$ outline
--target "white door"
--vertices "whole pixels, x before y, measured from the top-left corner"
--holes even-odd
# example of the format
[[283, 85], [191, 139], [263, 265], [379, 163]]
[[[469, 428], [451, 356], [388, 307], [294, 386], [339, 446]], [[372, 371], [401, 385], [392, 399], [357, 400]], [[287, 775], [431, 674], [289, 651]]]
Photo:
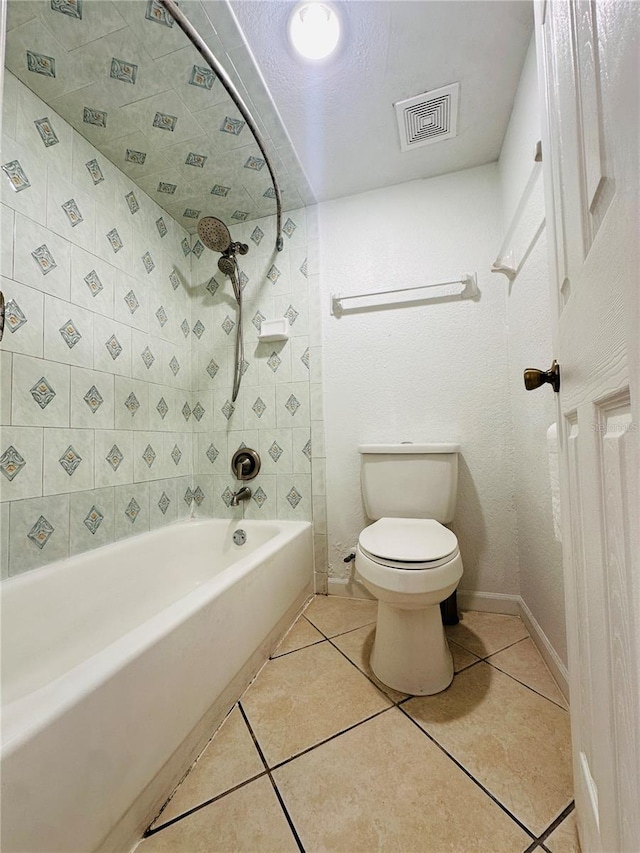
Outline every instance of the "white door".
[[[609, 0], [540, 0], [535, 9], [540, 91], [544, 104], [543, 152], [547, 223], [551, 241], [552, 297], [556, 306], [555, 351], [561, 373], [558, 412], [562, 467], [562, 502], [575, 789], [578, 824], [583, 851], [638, 853], [640, 847], [640, 576], [638, 534], [640, 507], [638, 499], [640, 402], [639, 340], [638, 95], [640, 24], [640, 3]], [[548, 385], [534, 393], [553, 393]]]

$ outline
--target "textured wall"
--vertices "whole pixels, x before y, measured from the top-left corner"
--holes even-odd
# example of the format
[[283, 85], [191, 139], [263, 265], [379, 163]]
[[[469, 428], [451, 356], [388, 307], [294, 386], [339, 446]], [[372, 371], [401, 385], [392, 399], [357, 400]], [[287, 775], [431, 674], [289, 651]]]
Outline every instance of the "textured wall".
[[540, 123], [538, 97], [535, 40], [532, 36], [523, 66], [509, 122], [503, 143], [498, 164], [500, 179], [500, 191], [502, 210], [502, 221], [504, 229], [508, 227], [513, 218], [532, 170], [535, 146], [540, 137]]
[[[516, 594], [519, 590], [513, 492], [513, 444], [509, 403], [505, 288], [489, 271], [501, 240], [497, 166], [488, 166], [428, 180], [412, 182], [320, 205], [319, 215], [323, 300], [323, 339], [329, 553], [330, 574], [342, 578], [347, 570], [342, 558], [353, 548], [366, 521], [360, 496], [358, 443], [380, 441], [460, 441], [462, 448], [456, 516], [452, 526], [459, 539], [465, 570], [463, 589]], [[480, 300], [406, 305], [344, 315], [338, 319], [328, 315], [330, 292], [345, 294], [449, 280], [476, 270], [481, 294]]]
[[534, 392], [525, 392], [522, 376], [525, 367], [549, 368], [553, 357], [546, 239], [544, 233], [533, 249], [524, 267], [515, 280], [508, 299], [511, 407], [514, 433], [515, 490], [520, 574], [520, 594], [555, 650], [566, 665], [566, 649], [562, 547], [554, 535], [546, 434], [548, 427], [556, 420], [556, 400], [548, 385]]
[[[555, 397], [548, 387], [532, 392], [524, 391], [522, 372], [525, 367], [548, 368], [553, 360], [552, 325], [546, 240], [544, 231], [510, 288], [502, 276], [496, 276], [508, 293], [507, 304], [509, 339], [510, 402], [513, 421], [515, 485], [521, 596], [557, 653], [566, 664], [566, 650], [562, 548], [554, 537], [546, 433], [548, 428], [556, 419]], [[501, 194], [503, 201], [503, 231], [507, 230], [532, 170], [534, 145], [541, 135], [534, 45], [532, 41], [523, 70], [499, 163]], [[537, 218], [524, 216], [524, 229]]]

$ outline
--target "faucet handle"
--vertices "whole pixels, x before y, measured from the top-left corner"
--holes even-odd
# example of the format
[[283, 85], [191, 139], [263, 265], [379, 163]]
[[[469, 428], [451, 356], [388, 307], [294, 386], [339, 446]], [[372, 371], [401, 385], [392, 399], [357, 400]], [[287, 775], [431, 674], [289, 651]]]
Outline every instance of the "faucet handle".
[[246, 447], [240, 447], [233, 455], [231, 462], [231, 469], [238, 480], [249, 480], [255, 478], [259, 472], [261, 465], [260, 455], [253, 449]]

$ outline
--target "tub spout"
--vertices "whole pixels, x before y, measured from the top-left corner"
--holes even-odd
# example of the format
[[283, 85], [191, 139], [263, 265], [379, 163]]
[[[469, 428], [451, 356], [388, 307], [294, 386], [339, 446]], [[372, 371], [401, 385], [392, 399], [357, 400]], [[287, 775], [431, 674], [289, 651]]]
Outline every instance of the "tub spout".
[[252, 493], [250, 488], [244, 485], [241, 489], [236, 492], [232, 493], [230, 505], [235, 507], [239, 505], [241, 501], [245, 501], [249, 499]]

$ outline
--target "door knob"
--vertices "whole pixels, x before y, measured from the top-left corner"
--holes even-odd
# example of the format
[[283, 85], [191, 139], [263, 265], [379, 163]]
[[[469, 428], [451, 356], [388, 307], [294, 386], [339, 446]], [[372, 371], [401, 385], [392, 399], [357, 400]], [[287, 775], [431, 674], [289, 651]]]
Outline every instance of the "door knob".
[[557, 362], [554, 358], [551, 368], [547, 372], [531, 368], [524, 369], [524, 381], [525, 387], [528, 391], [536, 389], [546, 383], [550, 384], [555, 392], [558, 392], [560, 387], [560, 370]]

